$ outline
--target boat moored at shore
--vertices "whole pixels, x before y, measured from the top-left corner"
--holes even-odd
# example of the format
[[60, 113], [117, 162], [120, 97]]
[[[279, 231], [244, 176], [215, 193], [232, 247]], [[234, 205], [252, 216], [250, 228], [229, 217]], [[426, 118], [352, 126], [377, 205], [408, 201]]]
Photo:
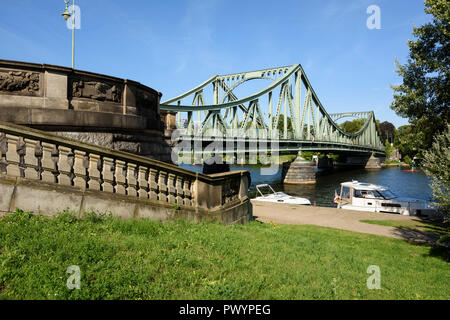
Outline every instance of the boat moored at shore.
[[[258, 201], [289, 204], [304, 205], [311, 205], [311, 203], [308, 199], [289, 195], [282, 192], [275, 192], [273, 188], [268, 184], [262, 184], [255, 186], [260, 196], [253, 199], [253, 200]], [[265, 194], [260, 190], [267, 187], [270, 191]]]
[[399, 197], [396, 195], [386, 187], [368, 183], [364, 183], [356, 181], [341, 183], [341, 188], [339, 196], [335, 199], [338, 204], [338, 208], [350, 210], [367, 211], [376, 212], [395, 213], [403, 215], [432, 217], [436, 214], [436, 210], [431, 207], [426, 200], [413, 198]]

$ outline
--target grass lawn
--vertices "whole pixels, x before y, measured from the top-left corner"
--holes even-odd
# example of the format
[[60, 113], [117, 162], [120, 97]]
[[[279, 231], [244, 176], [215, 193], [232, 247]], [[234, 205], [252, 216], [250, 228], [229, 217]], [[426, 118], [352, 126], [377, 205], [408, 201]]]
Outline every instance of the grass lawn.
[[[210, 223], [190, 223], [182, 221], [163, 223], [146, 220], [123, 220], [88, 215], [80, 221], [68, 212], [51, 219], [22, 212], [17, 212], [0, 219], [0, 298], [7, 299], [450, 299], [450, 268], [448, 264], [449, 251], [445, 248], [410, 244], [402, 240], [321, 227], [265, 224], [254, 222], [244, 225], [227, 226]], [[381, 273], [381, 290], [369, 290], [365, 284], [369, 276], [366, 269], [371, 265], [379, 265]], [[69, 290], [65, 284], [69, 276], [66, 271], [72, 264], [81, 268], [81, 290]]]

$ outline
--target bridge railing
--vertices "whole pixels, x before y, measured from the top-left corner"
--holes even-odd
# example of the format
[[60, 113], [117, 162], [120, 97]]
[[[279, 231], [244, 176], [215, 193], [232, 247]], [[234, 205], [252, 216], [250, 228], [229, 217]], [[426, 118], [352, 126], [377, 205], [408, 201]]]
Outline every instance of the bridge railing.
[[64, 138], [26, 127], [0, 121], [0, 176], [14, 177], [73, 187], [79, 190], [89, 190], [125, 196], [135, 199], [149, 200], [159, 204], [167, 203], [185, 208], [198, 210], [223, 209], [249, 201], [248, 196], [248, 187], [250, 183], [250, 174], [246, 171], [238, 171], [212, 175], [206, 175], [183, 169], [177, 166], [131, 154], [101, 147]]

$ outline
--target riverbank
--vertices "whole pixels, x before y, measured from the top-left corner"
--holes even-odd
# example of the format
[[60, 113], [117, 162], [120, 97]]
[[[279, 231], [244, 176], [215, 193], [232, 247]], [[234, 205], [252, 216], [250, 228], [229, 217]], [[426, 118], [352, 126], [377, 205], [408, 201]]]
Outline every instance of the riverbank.
[[362, 222], [362, 220], [397, 221], [411, 221], [420, 220], [420, 218], [413, 216], [406, 216], [395, 214], [358, 211], [348, 210], [326, 207], [304, 206], [274, 203], [251, 200], [253, 207], [253, 215], [257, 221], [267, 223], [322, 226], [363, 233], [384, 236], [418, 242], [426, 242], [434, 245], [440, 237], [436, 235], [417, 230], [411, 230]]

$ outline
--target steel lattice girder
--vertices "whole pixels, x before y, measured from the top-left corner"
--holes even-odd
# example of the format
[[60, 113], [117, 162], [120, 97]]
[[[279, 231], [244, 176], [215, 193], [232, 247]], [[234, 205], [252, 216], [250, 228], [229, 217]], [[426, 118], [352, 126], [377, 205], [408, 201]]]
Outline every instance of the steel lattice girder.
[[[237, 128], [246, 129], [266, 129], [270, 132], [277, 129], [280, 117], [284, 120], [280, 141], [293, 140], [302, 145], [301, 141], [319, 141], [324, 144], [343, 143], [350, 150], [352, 145], [372, 149], [375, 153], [385, 149], [377, 131], [375, 119], [373, 112], [351, 112], [335, 114], [328, 114], [318, 98], [307, 77], [301, 65], [295, 65], [219, 76], [215, 75], [200, 85], [176, 97], [161, 103], [161, 110], [175, 111], [178, 115], [185, 112], [187, 116], [189, 134], [193, 134], [193, 112], [197, 112], [197, 122], [201, 119], [200, 115], [203, 110], [205, 114], [201, 127], [201, 135], [208, 129], [214, 129], [217, 135], [226, 136], [228, 130]], [[242, 83], [255, 79], [266, 79], [274, 82], [262, 90], [239, 100], [232, 91]], [[363, 126], [357, 133], [345, 133], [335, 121], [345, 117], [354, 117], [366, 120]], [[264, 96], [268, 96], [269, 112], [268, 124], [266, 124], [260, 105], [260, 101]], [[205, 88], [211, 85], [213, 86], [213, 105], [205, 104], [204, 96]], [[278, 102], [276, 106], [275, 115], [272, 115], [272, 104], [276, 88], [279, 90]], [[192, 105], [182, 105], [180, 101], [193, 95]], [[304, 86], [306, 92], [302, 105], [302, 85]], [[292, 128], [288, 128], [288, 120], [290, 114]], [[242, 112], [243, 117], [239, 118], [238, 110]], [[180, 129], [180, 115], [177, 124]], [[294, 83], [294, 93], [292, 89], [292, 83]], [[224, 117], [220, 114], [224, 110]]]

